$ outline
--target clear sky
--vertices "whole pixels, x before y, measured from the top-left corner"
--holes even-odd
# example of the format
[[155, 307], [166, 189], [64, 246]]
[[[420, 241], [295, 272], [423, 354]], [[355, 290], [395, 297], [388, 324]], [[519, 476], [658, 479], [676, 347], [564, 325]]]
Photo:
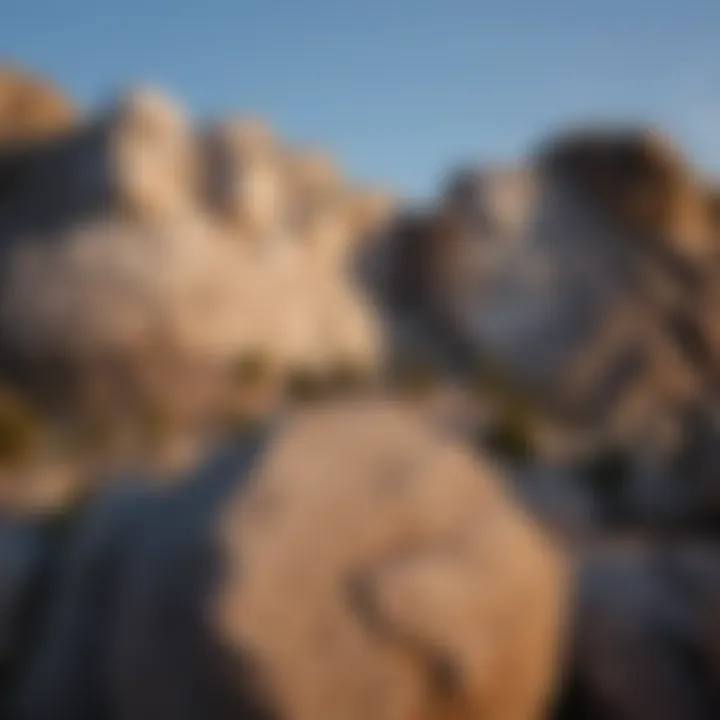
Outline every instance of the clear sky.
[[1, 0], [0, 5], [0, 56], [47, 74], [83, 103], [93, 107], [127, 84], [142, 82], [163, 86], [199, 117], [246, 111], [269, 119], [283, 135], [331, 149], [353, 174], [413, 194], [428, 194], [454, 162], [515, 157], [559, 124], [590, 118], [651, 120], [674, 132], [695, 159], [713, 172], [720, 169], [720, 0], [505, 0], [497, 3], [475, 0], [23, 0]]

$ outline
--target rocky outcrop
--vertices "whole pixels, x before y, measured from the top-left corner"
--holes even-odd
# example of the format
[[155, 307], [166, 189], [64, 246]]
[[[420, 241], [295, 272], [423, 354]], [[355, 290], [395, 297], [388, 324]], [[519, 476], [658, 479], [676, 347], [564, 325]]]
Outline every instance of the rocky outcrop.
[[603, 443], [657, 448], [659, 452], [672, 452], [686, 412], [704, 406], [717, 387], [717, 325], [720, 309], [714, 281], [715, 244], [705, 188], [667, 142], [648, 132], [597, 132], [560, 137], [524, 164], [462, 170], [449, 182], [436, 208], [414, 230], [400, 229], [398, 235], [416, 237], [395, 242], [395, 266], [399, 268], [391, 288], [413, 308], [431, 307], [429, 331], [438, 326], [453, 342], [437, 336], [452, 355], [459, 348], [466, 354], [465, 371], [477, 375], [489, 364], [502, 366], [537, 404], [572, 431], [580, 431]]
[[9, 204], [18, 202], [19, 198], [31, 191], [29, 178], [37, 167], [44, 164], [39, 158], [52, 155], [56, 140], [73, 132], [80, 122], [79, 113], [71, 101], [45, 81], [10, 66], [0, 66], [0, 217], [7, 212], [4, 208]]
[[[439, 392], [414, 405], [415, 419], [396, 406], [360, 403], [292, 413], [276, 430], [268, 449], [256, 439], [221, 456], [181, 487], [100, 491], [60, 539], [37, 524], [0, 518], [0, 692], [24, 720], [242, 718], [518, 719], [550, 716], [564, 612], [565, 561], [527, 516], [533, 515], [572, 546], [578, 566], [571, 661], [557, 713], [568, 719], [710, 718], [718, 714], [716, 535], [720, 516], [717, 413], [720, 310], [717, 195], [666, 139], [651, 131], [590, 130], [553, 138], [521, 163], [458, 170], [434, 203], [395, 213], [391, 197], [349, 182], [335, 162], [317, 150], [288, 147], [262, 123], [239, 117], [197, 128], [171, 100], [152, 90], [132, 91], [104, 110], [78, 119], [70, 106], [34, 81], [0, 72], [0, 381], [14, 390], [0, 389], [0, 508], [47, 510], [78, 502], [77, 491], [128, 461], [142, 467], [167, 435], [179, 438], [184, 468], [204, 449], [294, 396], [298, 400], [352, 380], [385, 374], [391, 389], [452, 381], [457, 394], [444, 410]], [[477, 459], [491, 450], [503, 458], [509, 478]], [[419, 416], [443, 415], [444, 435]], [[68, 553], [48, 552], [50, 537]]]
[[240, 119], [196, 129], [172, 101], [154, 90], [138, 89], [45, 143], [26, 146], [11, 158], [7, 191], [0, 199], [0, 274], [0, 341], [3, 375], [31, 392], [42, 407], [52, 395], [53, 412], [72, 416], [88, 403], [111, 421], [124, 414], [159, 415], [186, 424], [182, 416], [193, 415], [195, 424], [207, 424], [208, 416], [227, 414], [227, 399], [248, 396], [246, 367], [250, 366], [277, 386], [298, 375], [305, 384], [325, 382], [338, 375], [363, 379], [376, 373], [381, 362], [380, 323], [371, 305], [353, 279], [351, 265], [355, 251], [393, 211], [388, 196], [352, 185], [322, 154], [288, 148], [261, 123]]
[[28, 143], [43, 140], [64, 132], [76, 122], [77, 111], [73, 103], [48, 83], [17, 68], [5, 65], [0, 67], [0, 151], [6, 152]]
[[70, 552], [46, 636], [20, 695], [20, 716], [29, 720], [96, 717], [108, 713], [128, 720], [237, 717], [260, 718], [376, 717], [383, 720], [492, 717], [525, 719], [540, 716], [553, 691], [558, 658], [567, 568], [550, 541], [515, 507], [489, 468], [396, 405], [366, 403], [323, 406], [286, 419], [266, 448], [260, 436], [204, 469], [190, 484], [169, 493], [119, 494], [87, 512], [78, 542]]
[[[568, 541], [578, 565], [570, 657], [560, 705], [548, 716], [571, 720], [708, 719], [718, 714], [717, 629], [708, 609], [717, 603], [718, 512], [717, 327], [720, 311], [716, 289], [717, 227], [708, 188], [666, 139], [648, 131], [594, 131], [555, 138], [524, 164], [461, 170], [451, 179], [436, 205], [394, 229], [384, 282], [386, 305], [415, 328], [414, 352], [431, 338], [443, 351], [435, 367], [454, 370], [488, 402], [509, 407], [513, 425], [504, 427], [503, 445], [518, 495], [529, 510]], [[479, 442], [491, 448], [488, 433]]]
[[652, 130], [618, 130], [571, 133], [549, 143], [540, 152], [540, 162], [563, 176], [619, 226], [632, 232], [641, 241], [655, 241], [680, 257], [697, 260], [707, 258], [712, 249], [711, 224], [706, 205], [706, 195], [701, 181], [670, 139]]
[[202, 140], [207, 160], [206, 167], [207, 202], [212, 211], [250, 239], [260, 242], [275, 231], [281, 218], [287, 216], [289, 197], [289, 182], [279, 161], [280, 147], [267, 126], [257, 122], [239, 120], [225, 122], [207, 130]]

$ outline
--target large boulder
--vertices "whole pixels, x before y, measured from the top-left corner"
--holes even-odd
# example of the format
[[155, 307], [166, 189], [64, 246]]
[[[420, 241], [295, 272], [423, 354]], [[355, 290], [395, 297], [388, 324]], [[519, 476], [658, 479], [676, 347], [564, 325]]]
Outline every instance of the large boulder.
[[265, 451], [259, 437], [209, 466], [186, 487], [139, 501], [126, 496], [89, 513], [86, 529], [70, 556], [46, 638], [20, 695], [20, 717], [31, 720], [96, 717], [108, 713], [123, 720], [203, 718], [377, 718], [383, 720], [430, 718], [541, 718], [554, 689], [564, 605], [566, 567], [558, 552], [504, 492], [491, 469], [398, 406], [368, 403], [324, 406], [286, 419]]

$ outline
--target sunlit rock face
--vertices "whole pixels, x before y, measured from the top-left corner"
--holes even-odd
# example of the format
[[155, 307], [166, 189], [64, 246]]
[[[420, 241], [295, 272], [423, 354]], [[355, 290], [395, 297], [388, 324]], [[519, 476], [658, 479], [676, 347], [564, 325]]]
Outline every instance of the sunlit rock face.
[[378, 193], [351, 187], [325, 155], [286, 148], [264, 124], [249, 120], [228, 120], [197, 131], [174, 103], [158, 91], [137, 88], [47, 145], [30, 147], [9, 170], [9, 195], [0, 198], [1, 271], [0, 339], [7, 362], [24, 371], [36, 363], [42, 379], [56, 376], [47, 369], [60, 363], [78, 377], [89, 377], [88, 364], [112, 366], [133, 380], [134, 391], [115, 381], [127, 398], [157, 385], [185, 388], [244, 363], [270, 368], [279, 380], [296, 371], [322, 378], [342, 367], [367, 376], [378, 369], [381, 351], [376, 312], [351, 278], [351, 258], [362, 237], [369, 236], [389, 212]]
[[163, 345], [180, 353], [217, 357], [232, 352], [232, 342], [240, 344], [236, 310], [240, 308], [242, 267], [239, 254], [199, 222], [181, 227], [171, 223], [144, 228], [106, 220], [54, 238], [52, 242], [25, 242], [9, 257], [8, 282], [3, 294], [3, 336], [8, 344], [29, 355], [101, 356]]
[[194, 138], [188, 122], [178, 108], [160, 93], [147, 89], [140, 89], [127, 94], [108, 113], [105, 120], [107, 133], [110, 195], [116, 199], [121, 209], [132, 215], [146, 217], [175, 215], [192, 210], [197, 190], [195, 183], [196, 176]]
[[[301, 247], [283, 238], [267, 245], [236, 242], [219, 231], [215, 224], [191, 217], [181, 222], [173, 220], [145, 225], [129, 225], [121, 221], [99, 221], [54, 237], [21, 243], [5, 258], [6, 283], [0, 295], [0, 334], [7, 356], [28, 367], [43, 360], [51, 365], [56, 361], [79, 370], [102, 364], [124, 368], [139, 392], [161, 391], [164, 396], [179, 398], [189, 387], [185, 382], [173, 392], [171, 367], [203, 378], [206, 373], [226, 372], [246, 359], [257, 358], [281, 374], [300, 370], [324, 376], [340, 365], [373, 374], [382, 354], [374, 311], [346, 275], [317, 266]], [[140, 381], [146, 375], [157, 380]]]
[[318, 203], [329, 197], [341, 187], [344, 181], [339, 168], [328, 155], [313, 149], [300, 148], [289, 151], [286, 160], [289, 178], [298, 196], [302, 198], [304, 203]]
[[32, 720], [87, 717], [92, 708], [129, 720], [260, 718], [314, 719], [323, 717], [410, 720], [496, 718], [542, 718], [555, 688], [565, 604], [567, 570], [564, 559], [547, 537], [524, 516], [505, 493], [494, 471], [402, 407], [381, 403], [337, 403], [297, 413], [283, 421], [268, 445], [244, 445], [205, 468], [185, 487], [147, 497], [109, 497], [87, 514], [77, 542], [72, 546], [48, 632], [20, 694], [22, 717]]
[[401, 204], [399, 198], [388, 191], [359, 188], [353, 188], [349, 202], [352, 225], [358, 238], [370, 242], [377, 242], [382, 234], [386, 231], [388, 226], [398, 213]]
[[345, 178], [341, 174], [339, 168], [324, 154], [309, 149], [293, 149], [288, 152], [285, 159], [287, 175], [292, 192], [289, 214], [290, 231], [298, 236], [316, 261], [330, 267], [343, 266], [346, 262], [354, 239], [357, 235], [357, 230], [353, 225], [351, 193]]
[[[257, 663], [261, 681], [276, 689], [281, 716], [309, 720], [318, 716], [400, 718], [539, 717], [553, 681], [552, 634], [560, 628], [558, 582], [562, 573], [549, 544], [532, 529], [493, 482], [492, 471], [454, 445], [434, 438], [429, 430], [391, 406], [327, 407], [290, 424], [247, 495], [230, 508], [224, 519], [225, 539], [245, 570], [222, 585], [217, 600], [220, 626], [237, 647], [245, 647]], [[533, 593], [533, 606], [526, 618], [520, 618], [522, 587]], [[502, 674], [513, 666], [512, 690]], [[500, 632], [492, 640], [486, 632], [492, 627]], [[350, 469], [347, 460], [363, 458]]]
[[244, 235], [246, 239], [257, 242], [285, 231], [285, 224], [288, 190], [286, 178], [281, 163], [281, 148], [268, 127], [256, 121], [239, 120], [223, 122], [207, 131], [203, 139], [207, 198], [211, 212], [227, 222], [230, 230]]
[[0, 66], [0, 151], [7, 151], [30, 142], [44, 140], [66, 131], [76, 123], [77, 111], [72, 102], [46, 82], [18, 69], [8, 66]]

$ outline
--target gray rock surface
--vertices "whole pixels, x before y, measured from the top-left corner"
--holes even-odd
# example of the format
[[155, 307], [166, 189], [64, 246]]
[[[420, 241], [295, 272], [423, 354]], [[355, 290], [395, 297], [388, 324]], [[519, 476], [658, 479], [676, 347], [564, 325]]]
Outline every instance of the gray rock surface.
[[662, 720], [710, 720], [720, 713], [720, 666], [717, 659], [720, 646], [716, 620], [720, 585], [718, 562], [720, 555], [717, 545], [706, 541], [650, 542], [639, 538], [603, 544], [585, 555], [580, 572], [573, 655], [569, 664], [572, 676], [563, 718], [634, 720], [653, 717]]
[[453, 177], [435, 207], [396, 231], [395, 254], [388, 261], [397, 268], [390, 285], [412, 311], [430, 313], [437, 345], [453, 337], [447, 348], [452, 355], [460, 346], [477, 374], [488, 361], [499, 365], [572, 431], [586, 431], [604, 442], [657, 448], [658, 452], [671, 452], [687, 409], [706, 405], [716, 392], [717, 346], [714, 337], [720, 309], [713, 276], [717, 244], [710, 220], [706, 188], [665, 140], [647, 132], [599, 131], [588, 139], [565, 135], [521, 163], [462, 170]]

